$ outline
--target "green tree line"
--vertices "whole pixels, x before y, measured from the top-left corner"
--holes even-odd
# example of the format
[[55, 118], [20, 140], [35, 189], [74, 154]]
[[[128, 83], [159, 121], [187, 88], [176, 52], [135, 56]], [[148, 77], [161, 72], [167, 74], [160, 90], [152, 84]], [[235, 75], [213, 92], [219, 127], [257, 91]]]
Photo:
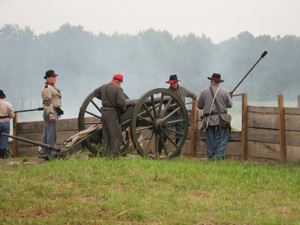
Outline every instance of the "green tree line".
[[56, 31], [38, 35], [29, 27], [22, 29], [17, 25], [7, 24], [0, 29], [0, 71], [1, 80], [0, 89], [4, 90], [15, 110], [41, 106], [41, 98], [40, 93], [44, 80], [44, 74], [49, 69], [53, 69], [58, 73], [57, 86], [61, 89], [63, 96], [63, 107], [68, 115], [76, 116], [83, 101], [88, 94], [99, 86], [110, 81], [114, 74], [119, 73], [124, 75], [123, 89], [130, 98], [139, 98], [145, 91], [160, 87], [169, 87], [166, 83], [170, 74], [177, 74], [182, 85], [198, 94], [201, 89], [209, 85], [209, 77], [215, 72], [220, 73], [225, 82], [221, 85], [231, 91], [259, 58], [265, 49], [269, 54], [259, 63], [240, 86], [235, 93], [248, 93], [249, 100], [262, 101], [275, 101], [278, 94], [284, 94], [285, 100], [296, 101], [300, 82], [300, 37], [291, 35], [272, 37], [268, 35], [254, 37], [250, 32], [243, 32], [234, 37], [217, 44], [213, 43], [210, 38], [204, 35], [198, 36], [192, 34], [181, 36], [173, 36], [170, 32], [151, 29], [133, 35], [116, 33], [109, 35], [102, 33], [95, 34], [84, 30], [82, 26], [63, 25]]

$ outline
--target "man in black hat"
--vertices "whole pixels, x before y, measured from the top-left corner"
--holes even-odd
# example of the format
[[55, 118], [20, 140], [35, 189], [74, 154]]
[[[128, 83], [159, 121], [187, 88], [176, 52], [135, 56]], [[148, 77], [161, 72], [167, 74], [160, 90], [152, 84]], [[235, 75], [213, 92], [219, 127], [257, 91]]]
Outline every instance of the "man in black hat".
[[102, 86], [94, 90], [94, 96], [98, 98], [102, 101], [102, 122], [103, 144], [103, 157], [118, 157], [120, 154], [120, 148], [122, 135], [122, 131], [120, 123], [120, 118], [121, 114], [126, 110], [126, 104], [125, 95], [121, 86], [122, 81], [123, 83], [123, 76], [120, 74], [116, 74], [110, 83], [102, 85]]
[[3, 99], [6, 97], [6, 96], [2, 90], [0, 90], [0, 154], [0, 158], [6, 158], [11, 155], [7, 149], [8, 145], [8, 137], [3, 135], [1, 135], [2, 132], [8, 134], [10, 133], [10, 125], [9, 120], [14, 117], [14, 113], [12, 105]]
[[[57, 75], [54, 70], [48, 70], [45, 74], [44, 78], [46, 81], [41, 91], [42, 98], [43, 102], [44, 113], [43, 114], [43, 118], [45, 122], [45, 126], [43, 135], [42, 139], [42, 143], [44, 143], [55, 147], [57, 138], [57, 124], [58, 118], [64, 113], [61, 109], [61, 97], [62, 99], [61, 91], [55, 86], [56, 80]], [[49, 153], [49, 149], [42, 147], [40, 153], [43, 154], [49, 154], [54, 153], [57, 151], [52, 149]]]
[[197, 104], [198, 108], [203, 110], [204, 117], [208, 119], [208, 126], [206, 129], [206, 138], [207, 156], [209, 160], [224, 159], [229, 132], [229, 128], [223, 128], [220, 124], [220, 116], [216, 104], [218, 106], [220, 113], [227, 113], [227, 109], [232, 107], [233, 103], [232, 98], [232, 94], [228, 93], [230, 92], [224, 88], [219, 86], [223, 81], [220, 74], [215, 73], [210, 77], [207, 78], [211, 81], [211, 87], [207, 87], [200, 91], [199, 98]]
[[[185, 104], [185, 98], [188, 97], [193, 98], [191, 99], [196, 100], [198, 96], [196, 94], [182, 86], [179, 85], [179, 81], [176, 74], [172, 75], [170, 75], [169, 79], [170, 80], [165, 82], [169, 84], [170, 84], [169, 89], [170, 90], [174, 91], [181, 99]], [[168, 128], [172, 130], [174, 127], [177, 132], [175, 135], [175, 139], [177, 145], [178, 144], [181, 136], [177, 133], [181, 133], [183, 130], [183, 122], [177, 122], [175, 123], [168, 123]], [[166, 122], [180, 120], [182, 119], [182, 115], [176, 113], [172, 115], [172, 116], [168, 118]], [[174, 110], [175, 110], [177, 106], [171, 103], [171, 107], [167, 110], [167, 114], [169, 114]], [[161, 154], [162, 149], [161, 142], [159, 142], [159, 144], [158, 153]], [[169, 137], [171, 133], [171, 131], [167, 129], [166, 129], [166, 132]], [[164, 141], [164, 143], [167, 139], [167, 137], [163, 137]], [[179, 155], [181, 154], [181, 150], [180, 148]]]

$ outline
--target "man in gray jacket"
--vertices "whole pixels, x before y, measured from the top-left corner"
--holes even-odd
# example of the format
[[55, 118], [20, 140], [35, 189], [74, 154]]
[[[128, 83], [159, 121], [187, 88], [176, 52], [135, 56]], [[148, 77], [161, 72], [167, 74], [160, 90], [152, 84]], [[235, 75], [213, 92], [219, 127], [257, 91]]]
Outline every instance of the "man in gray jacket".
[[[198, 96], [194, 93], [186, 88], [178, 84], [179, 81], [176, 74], [172, 75], [170, 75], [169, 79], [170, 80], [165, 82], [169, 84], [170, 84], [169, 89], [170, 90], [176, 93], [181, 99], [185, 104], [185, 98], [188, 97], [193, 98], [191, 99], [196, 100]], [[168, 123], [166, 133], [169, 137], [171, 134], [171, 130], [175, 127], [176, 132], [175, 135], [175, 140], [176, 144], [178, 144], [181, 136], [179, 135], [183, 130], [183, 122], [178, 122], [174, 123]], [[182, 115], [176, 113], [167, 119], [167, 122], [172, 121], [180, 120], [182, 119]], [[166, 111], [167, 115], [173, 111], [178, 106], [172, 106], [171, 102], [171, 107]], [[162, 149], [162, 145], [160, 141], [159, 143], [158, 153], [161, 154]], [[163, 137], [163, 138], [164, 143], [167, 139], [167, 137]], [[179, 156], [181, 153], [181, 148], [178, 154]]]
[[120, 87], [124, 77], [120, 74], [116, 74], [110, 83], [102, 85], [102, 86], [94, 90], [94, 96], [98, 98], [102, 101], [102, 122], [103, 144], [104, 149], [103, 152], [103, 156], [106, 157], [111, 157], [109, 156], [118, 157], [120, 154], [120, 148], [122, 137], [122, 132], [120, 124], [120, 116], [126, 109], [126, 104], [125, 95], [122, 88]]
[[[57, 138], [57, 125], [58, 117], [63, 114], [63, 112], [60, 107], [61, 107], [61, 100], [62, 96], [60, 90], [55, 86], [56, 80], [57, 75], [54, 70], [48, 70], [45, 74], [44, 78], [46, 81], [41, 91], [41, 96], [42, 96], [44, 112], [43, 114], [43, 118], [45, 122], [45, 126], [43, 135], [42, 139], [42, 143], [44, 143], [55, 147]], [[41, 154], [49, 154], [57, 152], [54, 150], [49, 151], [49, 149], [42, 147], [40, 153]]]
[[[206, 129], [206, 139], [207, 155], [209, 160], [220, 159], [224, 159], [229, 132], [229, 128], [223, 128], [220, 124], [220, 118], [215, 102], [217, 102], [220, 113], [227, 113], [227, 108], [231, 108], [233, 104], [232, 97], [228, 90], [218, 85], [223, 81], [220, 74], [215, 73], [210, 77], [207, 78], [211, 81], [211, 84], [213, 95], [211, 92], [210, 87], [205, 88], [200, 91], [199, 98], [197, 104], [198, 108], [203, 110], [204, 117], [209, 117], [209, 123]], [[213, 101], [214, 97], [213, 97], [217, 91], [214, 104]]]

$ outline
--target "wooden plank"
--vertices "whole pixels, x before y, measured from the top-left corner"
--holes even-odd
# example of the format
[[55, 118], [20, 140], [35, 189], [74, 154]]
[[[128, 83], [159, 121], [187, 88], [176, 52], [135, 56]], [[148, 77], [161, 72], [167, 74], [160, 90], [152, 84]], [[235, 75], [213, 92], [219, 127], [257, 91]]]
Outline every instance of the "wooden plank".
[[[34, 133], [43, 133], [44, 129], [44, 121], [34, 121], [32, 122], [26, 122], [18, 123], [18, 130], [19, 134]], [[70, 119], [62, 119], [58, 121], [57, 128], [58, 132], [59, 131], [78, 130], [78, 120], [77, 118], [74, 118]]]
[[242, 98], [242, 139], [241, 143], [242, 151], [241, 156], [243, 160], [247, 160], [247, 156], [248, 148], [247, 150], [248, 134], [248, 107], [247, 94], [245, 93]]
[[296, 146], [300, 147], [300, 132], [298, 131], [287, 131], [285, 132], [286, 134], [286, 145]]
[[[269, 143], [279, 144], [279, 134], [278, 130], [267, 129], [249, 128], [248, 129], [248, 141], [255, 141]], [[249, 150], [249, 147], [248, 148]]]
[[228, 141], [226, 148], [226, 156], [237, 156], [241, 157], [241, 153], [242, 151], [241, 146], [241, 142], [234, 142]]
[[[248, 129], [248, 141], [253, 141], [269, 143], [277, 144], [281, 143], [279, 141], [279, 134], [278, 130], [267, 129], [249, 128]], [[286, 143], [287, 145], [296, 146], [300, 146], [300, 132], [298, 131], [286, 131]]]
[[280, 154], [279, 144], [267, 143], [258, 142], [248, 141], [248, 157], [254, 157], [271, 159], [280, 160]]
[[264, 113], [277, 114], [278, 112], [278, 108], [276, 107], [259, 106], [248, 106], [248, 112]]
[[[278, 114], [269, 114], [259, 113], [249, 112], [248, 115], [248, 126], [254, 128], [260, 128], [275, 129], [279, 129], [279, 122], [278, 124], [279, 119]], [[300, 113], [299, 115], [290, 113], [291, 114], [285, 114], [285, 124], [286, 130], [289, 130], [300, 131]]]
[[73, 118], [71, 119], [61, 119], [58, 121], [57, 128], [58, 132], [60, 131], [64, 131], [77, 130], [78, 132], [78, 120], [77, 118]]
[[248, 127], [251, 128], [261, 128], [274, 129], [278, 129], [278, 114], [269, 114], [253, 112], [249, 112], [248, 115]]
[[191, 134], [191, 143], [190, 154], [193, 158], [194, 157], [197, 155], [197, 109], [196, 102], [194, 102], [192, 106], [192, 110], [191, 127], [190, 126]]
[[300, 108], [294, 107], [285, 107], [285, 114], [288, 115], [286, 114], [298, 115], [299, 117], [300, 113]]
[[279, 131], [280, 149], [280, 155], [281, 163], [285, 163], [286, 161], [287, 156], [286, 151], [286, 141], [285, 124], [285, 113], [283, 95], [281, 94], [279, 95], [278, 96], [278, 108], [279, 126]]
[[19, 134], [34, 133], [42, 133], [44, 130], [44, 121], [33, 121], [31, 122], [24, 122], [18, 123], [18, 130]]
[[300, 150], [299, 146], [293, 146], [287, 145], [287, 161], [292, 162], [299, 161], [300, 157]]
[[285, 130], [288, 131], [300, 131], [300, 114], [298, 115], [286, 114], [285, 112]]
[[[259, 142], [255, 142], [249, 141], [248, 144], [249, 151], [248, 156], [249, 157], [265, 158], [268, 159], [280, 160], [280, 145], [278, 144], [265, 143]], [[292, 162], [298, 161], [300, 158], [300, 150], [299, 146], [293, 146], [287, 145], [287, 161]]]
[[[18, 136], [18, 113], [15, 113], [15, 117], [13, 119], [13, 136]], [[12, 150], [13, 148], [13, 155], [14, 157], [18, 157], [18, 141], [17, 139], [13, 139]]]

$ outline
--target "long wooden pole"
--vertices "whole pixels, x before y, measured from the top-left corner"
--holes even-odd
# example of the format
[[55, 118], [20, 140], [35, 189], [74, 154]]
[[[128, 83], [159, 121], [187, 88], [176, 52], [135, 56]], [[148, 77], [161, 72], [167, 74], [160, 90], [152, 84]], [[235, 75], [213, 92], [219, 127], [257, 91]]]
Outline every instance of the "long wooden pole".
[[248, 114], [248, 108], [247, 97], [247, 93], [244, 93], [242, 96], [242, 143], [241, 141], [242, 149], [242, 158], [243, 160], [247, 160], [248, 150]]
[[[13, 119], [13, 136], [18, 136], [18, 113], [15, 113], [15, 117]], [[18, 141], [17, 139], [13, 139], [13, 157], [18, 157]]]
[[284, 106], [283, 95], [281, 94], [279, 95], [278, 96], [278, 107], [279, 125], [279, 130], [280, 148], [280, 153], [281, 163], [285, 163], [287, 159], [286, 145], [286, 141], [285, 124], [285, 111]]
[[196, 157], [197, 155], [197, 121], [198, 117], [197, 112], [197, 103], [195, 102], [193, 102], [192, 107], [191, 128], [191, 148], [190, 153], [191, 157]]

